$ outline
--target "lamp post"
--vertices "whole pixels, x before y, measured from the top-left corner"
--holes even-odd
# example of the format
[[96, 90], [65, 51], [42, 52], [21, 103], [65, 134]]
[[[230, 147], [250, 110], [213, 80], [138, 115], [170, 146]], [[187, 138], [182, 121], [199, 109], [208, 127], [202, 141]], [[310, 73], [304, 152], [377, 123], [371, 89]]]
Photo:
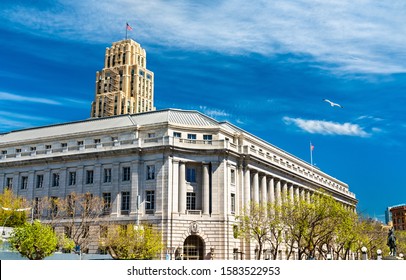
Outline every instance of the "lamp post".
[[377, 260], [382, 260], [382, 250], [378, 249], [377, 252]]
[[367, 249], [364, 245], [361, 249], [362, 255], [362, 260], [367, 260], [368, 259], [367, 256]]

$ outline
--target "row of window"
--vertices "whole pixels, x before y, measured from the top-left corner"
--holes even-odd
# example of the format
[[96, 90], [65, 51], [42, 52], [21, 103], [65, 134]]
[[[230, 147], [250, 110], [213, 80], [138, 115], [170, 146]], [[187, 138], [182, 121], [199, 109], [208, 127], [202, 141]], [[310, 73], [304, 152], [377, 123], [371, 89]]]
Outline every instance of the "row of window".
[[[196, 183], [196, 168], [192, 167], [188, 167], [186, 170], [186, 181], [190, 183]], [[156, 176], [155, 172], [155, 165], [146, 165], [146, 180], [155, 180]], [[103, 168], [103, 176], [102, 183], [112, 183], [112, 168]], [[77, 171], [70, 171], [67, 175], [68, 186], [76, 185], [77, 181]], [[94, 170], [85, 170], [85, 184], [94, 184]], [[131, 167], [123, 167], [122, 170], [122, 178], [121, 178], [123, 182], [131, 180]], [[52, 173], [51, 184], [52, 187], [58, 187], [60, 184], [60, 173]], [[37, 188], [42, 188], [44, 184], [44, 174], [36, 174], [35, 187]], [[21, 179], [20, 189], [23, 190], [27, 189], [28, 185], [28, 176], [22, 176]], [[6, 177], [6, 187], [10, 189], [13, 188], [13, 177]]]
[[[187, 139], [191, 140], [195, 140], [197, 139], [197, 135], [196, 134], [188, 133], [187, 135]], [[203, 136], [203, 140], [208, 141], [212, 141], [212, 135], [210, 134], [206, 134], [204, 135]], [[178, 138], [182, 138], [182, 133], [178, 132], [173, 132], [173, 137]]]
[[[112, 179], [112, 168], [103, 168], [103, 183], [111, 183]], [[77, 184], [77, 171], [71, 171], [67, 173], [68, 177], [67, 179], [69, 187]], [[121, 180], [124, 182], [131, 180], [131, 167], [122, 167], [122, 176]], [[94, 184], [94, 170], [85, 170], [85, 184]], [[148, 165], [147, 168], [146, 180], [155, 180], [155, 165]], [[60, 184], [60, 173], [52, 173], [51, 184], [52, 187], [58, 187]], [[44, 174], [36, 174], [35, 187], [37, 188], [42, 188], [44, 184]], [[28, 186], [28, 176], [22, 176], [21, 179], [20, 189], [25, 190]], [[10, 189], [13, 187], [13, 177], [6, 177], [6, 187]]]
[[[121, 196], [120, 215], [127, 215], [130, 213], [131, 197], [129, 190], [121, 192]], [[147, 214], [152, 213], [155, 208], [155, 191], [151, 190], [147, 190], [145, 193], [145, 210]], [[107, 215], [111, 213], [112, 201], [112, 194], [109, 192], [102, 193], [103, 209], [103, 214]], [[186, 210], [196, 210], [196, 193], [192, 192], [188, 192], [186, 198]], [[231, 193], [230, 211], [233, 215], [235, 213], [236, 205], [236, 198], [234, 193]], [[40, 215], [40, 206], [41, 198], [35, 196], [34, 213], [36, 215]], [[72, 211], [73, 216], [74, 202], [68, 194], [69, 203], [70, 201], [69, 207]], [[52, 208], [51, 212], [55, 212], [58, 210], [56, 205]], [[56, 201], [58, 197], [52, 197], [52, 201]], [[91, 193], [89, 199], [92, 197]]]

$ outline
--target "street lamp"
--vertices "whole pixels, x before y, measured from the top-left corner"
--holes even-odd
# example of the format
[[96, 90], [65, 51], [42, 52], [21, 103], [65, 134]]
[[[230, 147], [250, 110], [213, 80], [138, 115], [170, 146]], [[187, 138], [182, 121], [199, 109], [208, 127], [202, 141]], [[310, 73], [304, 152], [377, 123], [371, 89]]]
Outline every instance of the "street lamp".
[[377, 260], [382, 260], [382, 250], [378, 249], [377, 252]]
[[362, 260], [367, 260], [367, 249], [364, 245], [361, 249], [362, 255]]

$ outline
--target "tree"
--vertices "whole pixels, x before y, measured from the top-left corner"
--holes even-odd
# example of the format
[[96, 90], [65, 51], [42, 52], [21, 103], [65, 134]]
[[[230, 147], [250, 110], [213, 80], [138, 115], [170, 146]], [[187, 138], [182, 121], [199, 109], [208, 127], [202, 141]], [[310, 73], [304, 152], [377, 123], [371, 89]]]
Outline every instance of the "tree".
[[73, 240], [76, 246], [80, 247], [82, 251], [86, 250], [91, 240], [90, 227], [99, 222], [99, 219], [103, 212], [103, 203], [101, 197], [94, 196], [90, 193], [85, 193], [81, 194], [72, 192], [65, 198], [44, 198], [41, 203], [44, 211], [46, 210], [46, 214], [47, 218], [46, 222], [55, 226], [62, 226], [65, 228], [64, 237]]
[[150, 226], [145, 225], [141, 226], [136, 226], [133, 224], [129, 224], [125, 225], [118, 225], [111, 227], [107, 234], [107, 238], [101, 240], [101, 244], [106, 248], [114, 259], [128, 259], [148, 260], [156, 258], [157, 254], [161, 251], [163, 247], [161, 239], [161, 234]]
[[249, 207], [243, 209], [241, 216], [237, 217], [239, 221], [239, 228], [240, 232], [247, 240], [254, 239], [258, 244], [258, 248], [256, 256], [257, 260], [261, 259], [262, 250], [265, 242], [269, 239], [269, 212], [267, 207], [261, 204], [255, 203], [251, 203]]
[[31, 224], [26, 222], [23, 226], [15, 228], [9, 239], [11, 246], [16, 250], [23, 256], [31, 260], [40, 260], [50, 255], [52, 255], [57, 248], [58, 240], [56, 235], [51, 227], [47, 225], [42, 224], [37, 220]]
[[362, 229], [358, 220], [358, 216], [355, 212], [347, 210], [343, 216], [340, 224], [337, 228], [336, 232], [336, 236], [334, 240], [334, 244], [333, 248], [335, 255], [335, 259], [349, 259], [350, 253], [356, 251], [357, 241], [361, 238]]
[[26, 221], [27, 215], [27, 211], [30, 210], [29, 203], [24, 199], [16, 196], [11, 189], [5, 189], [3, 193], [0, 196], [0, 222], [1, 226], [15, 227], [23, 225]]
[[396, 238], [397, 252], [398, 256], [401, 252], [404, 255], [406, 255], [406, 231], [404, 230], [398, 230], [400, 231], [395, 231]]

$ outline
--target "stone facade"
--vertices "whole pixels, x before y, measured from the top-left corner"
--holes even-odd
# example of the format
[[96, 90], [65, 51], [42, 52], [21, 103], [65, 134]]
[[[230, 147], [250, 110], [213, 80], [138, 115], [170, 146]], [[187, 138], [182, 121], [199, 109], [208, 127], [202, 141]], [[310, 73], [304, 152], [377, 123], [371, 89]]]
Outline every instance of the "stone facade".
[[154, 74], [146, 68], [146, 51], [136, 42], [130, 39], [125, 40], [113, 43], [111, 47], [106, 49], [105, 57], [104, 68], [96, 73], [95, 97], [92, 104], [91, 117], [99, 117], [146, 112], [155, 110], [154, 103]]
[[102, 197], [108, 194], [111, 198], [111, 211], [89, 230], [94, 233], [94, 239], [88, 248], [90, 254], [98, 250], [100, 225], [105, 222], [125, 224], [152, 223], [161, 233], [165, 248], [161, 257], [193, 259], [234, 259], [236, 251], [244, 253], [244, 259], [254, 259], [255, 244], [248, 244], [243, 240], [234, 237], [233, 228], [237, 216], [245, 205], [252, 201], [263, 203], [270, 201], [280, 201], [282, 195], [286, 197], [301, 196], [304, 200], [321, 188], [351, 209], [355, 209], [357, 201], [347, 185], [296, 157], [227, 122], [219, 122], [196, 111], [168, 109], [138, 114], [108, 117], [10, 132], [0, 135], [0, 186], [10, 188], [17, 194], [32, 200], [43, 197], [66, 197], [70, 192], [87, 193]]

